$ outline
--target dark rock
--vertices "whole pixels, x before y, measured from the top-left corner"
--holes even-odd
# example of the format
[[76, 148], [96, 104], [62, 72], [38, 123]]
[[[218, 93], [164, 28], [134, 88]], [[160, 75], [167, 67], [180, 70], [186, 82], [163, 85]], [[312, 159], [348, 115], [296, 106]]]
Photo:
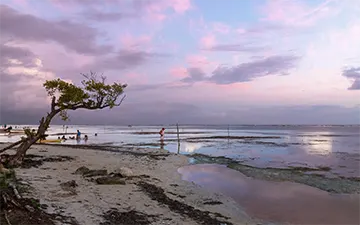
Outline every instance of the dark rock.
[[217, 205], [224, 204], [222, 202], [218, 201], [206, 201], [202, 204], [207, 205]]
[[120, 177], [114, 177], [108, 176], [106, 177], [101, 177], [96, 179], [95, 182], [98, 184], [104, 185], [109, 184], [109, 185], [113, 184], [117, 184], [124, 185], [126, 184], [124, 178]]
[[90, 169], [84, 166], [83, 166], [79, 168], [75, 171], [74, 175], [75, 174], [83, 174], [81, 175], [85, 174], [85, 173], [90, 171]]
[[126, 167], [122, 167], [117, 169], [113, 172], [116, 174], [120, 174], [125, 177], [133, 176], [134, 175], [131, 169], [130, 169]]
[[107, 170], [90, 170], [82, 175], [85, 177], [89, 177], [98, 176], [102, 176], [107, 175]]
[[59, 184], [63, 187], [69, 187], [74, 188], [78, 186], [75, 180], [72, 180], [70, 181]]
[[102, 176], [107, 175], [107, 170], [92, 170], [84, 166], [83, 166], [79, 168], [75, 171], [74, 175], [75, 174], [80, 174], [84, 176], [85, 177]]
[[111, 173], [109, 174], [112, 178], [113, 177], [125, 178], [125, 176], [123, 174], [119, 173]]

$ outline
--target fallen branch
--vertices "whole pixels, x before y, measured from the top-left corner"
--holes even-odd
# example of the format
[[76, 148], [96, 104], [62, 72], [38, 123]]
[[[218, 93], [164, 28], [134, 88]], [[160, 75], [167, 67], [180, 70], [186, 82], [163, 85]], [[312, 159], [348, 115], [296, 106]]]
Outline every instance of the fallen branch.
[[26, 140], [27, 139], [23, 139], [21, 140], [20, 140], [4, 148], [0, 150], [0, 153], [5, 152], [5, 151], [14, 147], [20, 144]]
[[4, 202], [4, 205], [7, 205], [7, 199], [5, 195], [7, 193], [3, 193], [2, 197]]
[[12, 199], [10, 199], [10, 202], [14, 205], [19, 208], [21, 208], [21, 206]]
[[12, 183], [10, 183], [9, 186], [10, 187], [12, 188], [15, 195], [17, 199], [21, 199], [22, 198], [19, 193], [17, 189], [16, 190], [16, 186]]
[[4, 216], [6, 221], [8, 225], [12, 225], [11, 224], [8, 218], [6, 210], [5, 209]]
[[25, 205], [25, 207], [29, 212], [33, 212], [36, 210], [34, 208], [28, 205]]

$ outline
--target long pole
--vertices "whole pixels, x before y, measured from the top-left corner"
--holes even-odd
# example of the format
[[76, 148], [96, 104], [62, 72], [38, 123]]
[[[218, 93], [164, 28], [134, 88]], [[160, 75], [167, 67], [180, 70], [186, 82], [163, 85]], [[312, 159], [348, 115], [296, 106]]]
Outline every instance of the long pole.
[[177, 152], [179, 155], [180, 151], [180, 142], [179, 133], [179, 129], [178, 122], [176, 126], [177, 126], [177, 132], [178, 146], [178, 152]]
[[228, 124], [228, 139], [230, 137], [229, 126]]

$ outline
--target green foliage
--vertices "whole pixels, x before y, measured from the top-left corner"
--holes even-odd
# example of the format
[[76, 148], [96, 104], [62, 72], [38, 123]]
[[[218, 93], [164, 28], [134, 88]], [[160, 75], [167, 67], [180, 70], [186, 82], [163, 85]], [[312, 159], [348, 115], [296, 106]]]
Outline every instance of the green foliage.
[[107, 77], [101, 76], [99, 80], [97, 73], [90, 72], [90, 74], [81, 74], [86, 78], [81, 82], [82, 86], [78, 86], [64, 81], [60, 79], [51, 80], [47, 81], [43, 84], [49, 96], [53, 97], [52, 107], [52, 111], [58, 110], [60, 113], [60, 117], [64, 120], [68, 120], [67, 110], [75, 110], [80, 108], [93, 110], [98, 109], [102, 109], [107, 107], [112, 108], [121, 104], [123, 97], [119, 102], [119, 98], [123, 93], [127, 85], [118, 83], [108, 84], [105, 83]]

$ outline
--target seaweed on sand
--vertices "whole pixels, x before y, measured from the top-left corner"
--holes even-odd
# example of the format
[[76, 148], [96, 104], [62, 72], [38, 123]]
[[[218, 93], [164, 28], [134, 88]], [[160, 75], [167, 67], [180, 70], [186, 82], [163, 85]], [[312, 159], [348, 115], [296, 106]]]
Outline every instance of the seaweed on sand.
[[131, 224], [142, 225], [148, 225], [157, 220], [157, 216], [155, 215], [149, 215], [133, 210], [126, 212], [119, 212], [117, 209], [113, 208], [109, 210], [103, 215], [104, 220], [106, 221], [99, 224], [102, 225], [127, 225]]
[[7, 224], [26, 225], [30, 224], [45, 225], [54, 225], [58, 223], [65, 224], [78, 225], [77, 221], [72, 217], [68, 217], [58, 214], [51, 214], [44, 211], [43, 209], [48, 207], [44, 204], [40, 204], [39, 200], [32, 198], [22, 198], [21, 193], [22, 195], [20, 183], [19, 185], [14, 172], [8, 175], [0, 174], [0, 224]]
[[38, 167], [42, 165], [43, 165], [44, 162], [61, 162], [74, 160], [75, 159], [69, 156], [60, 156], [62, 155], [56, 156], [46, 157], [38, 155], [28, 154], [26, 154], [24, 159], [22, 165], [21, 163], [21, 168], [25, 168], [27, 169], [33, 167]]
[[172, 199], [167, 196], [162, 188], [152, 184], [142, 181], [137, 184], [144, 193], [148, 195], [151, 199], [156, 201], [162, 204], [167, 206], [172, 211], [188, 217], [200, 224], [209, 225], [218, 225], [222, 224], [231, 225], [233, 224], [228, 221], [216, 219], [220, 217], [226, 219], [230, 219], [218, 213], [214, 213], [206, 211], [202, 211], [184, 203]]

